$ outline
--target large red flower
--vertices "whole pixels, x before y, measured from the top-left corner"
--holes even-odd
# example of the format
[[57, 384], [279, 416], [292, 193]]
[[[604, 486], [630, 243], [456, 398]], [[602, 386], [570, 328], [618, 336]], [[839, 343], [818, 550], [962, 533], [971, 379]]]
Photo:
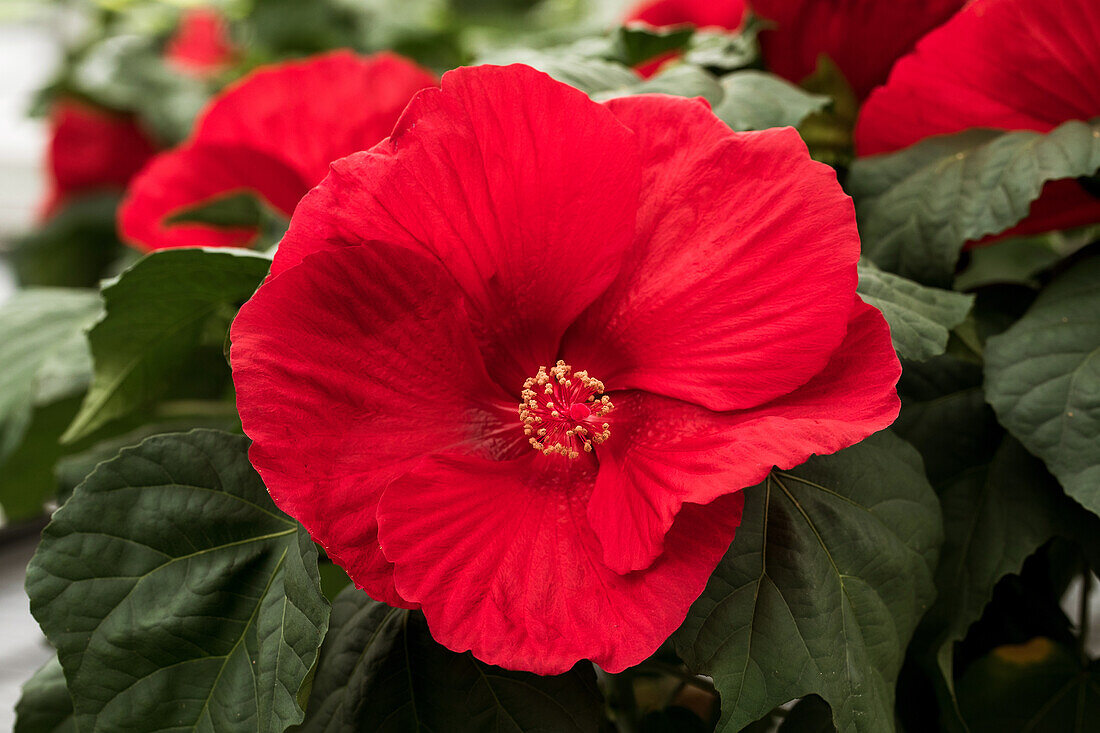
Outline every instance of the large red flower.
[[635, 7], [627, 18], [661, 27], [690, 23], [700, 28], [717, 27], [734, 30], [740, 26], [747, 8], [774, 24], [774, 29], [761, 32], [760, 39], [765, 60], [771, 70], [793, 82], [799, 82], [816, 70], [821, 54], [827, 55], [843, 73], [859, 98], [865, 98], [872, 88], [885, 81], [894, 62], [913, 47], [919, 38], [945, 21], [964, 4], [965, 0], [651, 0]]
[[257, 236], [255, 227], [220, 227], [171, 221], [174, 214], [241, 191], [254, 193], [275, 210], [289, 216], [302, 196], [324, 177], [332, 160], [369, 148], [387, 136], [414, 92], [437, 83], [433, 75], [401, 57], [385, 53], [367, 57], [339, 51], [312, 58], [270, 66], [252, 73], [217, 97], [200, 117], [191, 138], [180, 147], [156, 157], [133, 182], [119, 212], [120, 231], [128, 242], [146, 249], [186, 246], [245, 246]]
[[183, 73], [200, 77], [210, 76], [224, 70], [232, 63], [234, 52], [225, 19], [217, 9], [212, 7], [196, 7], [184, 11], [176, 31], [165, 48], [165, 57], [168, 63]]
[[155, 143], [131, 115], [113, 112], [71, 99], [63, 99], [53, 106], [49, 120], [50, 136], [46, 159], [50, 189], [47, 200], [43, 206], [43, 214], [49, 216], [74, 195], [123, 188], [156, 151]]
[[[857, 123], [855, 140], [858, 154], [868, 155], [901, 149], [932, 135], [952, 133], [975, 127], [1047, 132], [1067, 120], [1087, 120], [1100, 115], [1100, 4], [1092, 0], [974, 0], [957, 16], [921, 41], [914, 52], [898, 62], [887, 83], [868, 98]], [[1100, 201], [1071, 179], [1049, 183], [1028, 217], [1013, 233], [1029, 233], [1067, 228], [1100, 221]]]
[[761, 481], [773, 465], [792, 467], [813, 454], [837, 451], [892, 423], [900, 406], [893, 386], [901, 372], [882, 316], [854, 296], [859, 245], [852, 206], [830, 168], [812, 161], [794, 129], [734, 134], [701, 101], [656, 95], [600, 103], [526, 66], [460, 68], [415, 97], [387, 141], [334, 163], [330, 175], [300, 203], [273, 263], [272, 276], [241, 311], [232, 328], [231, 358], [244, 430], [254, 441], [250, 456], [280, 507], [294, 515], [368, 593], [391, 604], [422, 608], [438, 641], [492, 663], [544, 673], [562, 672], [584, 657], [614, 672], [645, 659], [678, 626], [728, 546], [741, 519], [741, 488]]

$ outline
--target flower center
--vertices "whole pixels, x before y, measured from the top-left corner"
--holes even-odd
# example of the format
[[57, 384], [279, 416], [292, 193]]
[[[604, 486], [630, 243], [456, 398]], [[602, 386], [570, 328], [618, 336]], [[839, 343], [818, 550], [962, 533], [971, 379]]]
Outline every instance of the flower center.
[[586, 371], [573, 372], [570, 366], [559, 360], [553, 368], [540, 367], [537, 374], [525, 381], [519, 406], [519, 415], [524, 427], [524, 432], [533, 448], [549, 455], [556, 454], [572, 459], [580, 456], [580, 450], [591, 453], [593, 446], [603, 443], [610, 435], [610, 425], [602, 419], [614, 408], [609, 398], [603, 394], [604, 386], [602, 382], [589, 376]]

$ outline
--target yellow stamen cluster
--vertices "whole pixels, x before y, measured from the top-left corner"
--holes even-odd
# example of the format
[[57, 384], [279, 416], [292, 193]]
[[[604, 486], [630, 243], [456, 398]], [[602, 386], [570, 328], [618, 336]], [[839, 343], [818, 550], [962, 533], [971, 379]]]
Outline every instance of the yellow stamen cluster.
[[547, 455], [559, 455], [572, 459], [579, 457], [579, 448], [588, 453], [610, 437], [610, 424], [601, 420], [615, 408], [609, 398], [603, 394], [604, 384], [584, 371], [573, 372], [570, 366], [559, 360], [553, 368], [540, 367], [537, 374], [524, 382], [518, 409], [524, 432], [533, 448]]

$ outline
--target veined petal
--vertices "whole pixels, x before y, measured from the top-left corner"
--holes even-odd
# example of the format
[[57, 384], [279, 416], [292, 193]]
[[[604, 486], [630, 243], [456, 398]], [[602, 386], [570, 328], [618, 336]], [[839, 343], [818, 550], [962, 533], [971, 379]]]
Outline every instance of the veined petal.
[[585, 508], [595, 474], [592, 462], [534, 455], [513, 461], [493, 461], [453, 455], [434, 456], [386, 488], [379, 505], [379, 538], [386, 556], [395, 564], [396, 587], [402, 596], [421, 604], [434, 639], [455, 651], [471, 650], [483, 662], [545, 674], [563, 673], [581, 659], [589, 659], [610, 672], [618, 672], [649, 657], [679, 625], [728, 546], [740, 521], [743, 498], [736, 493], [705, 507], [686, 505], [666, 539], [666, 553], [645, 571], [620, 576], [601, 564], [599, 543], [586, 522]]
[[410, 469], [424, 455], [442, 450], [490, 451], [503, 433], [518, 434], [513, 401], [488, 379], [466, 321], [462, 297], [451, 278], [430, 258], [406, 249], [378, 246], [317, 254], [264, 284], [243, 308], [232, 326], [231, 362], [243, 429], [254, 442], [249, 455], [278, 506], [304, 524], [311, 534], [371, 597], [396, 605], [410, 605], [393, 591], [392, 568], [379, 550], [375, 512], [379, 493], [389, 481]]
[[622, 273], [602, 297], [584, 313], [563, 341], [563, 360], [599, 376], [611, 390], [638, 389], [691, 402], [715, 410], [746, 409], [779, 397], [806, 383], [825, 366], [847, 331], [860, 247], [852, 202], [842, 191], [831, 168], [811, 160], [798, 134], [790, 128], [734, 134], [699, 100], [645, 95], [610, 101], [607, 106], [636, 132], [643, 155], [643, 192], [634, 247]]
[[312, 252], [378, 240], [429, 251], [437, 256], [464, 289], [490, 374], [509, 390], [516, 390], [539, 366], [552, 364], [562, 332], [614, 279], [634, 233], [640, 176], [635, 137], [609, 110], [580, 92], [526, 66], [460, 68], [445, 75], [441, 90], [426, 90], [413, 99], [390, 138], [370, 151], [335, 162], [331, 173], [300, 205], [272, 266], [274, 276]]
[[788, 469], [805, 462], [812, 454], [831, 454], [891, 425], [901, 408], [895, 387], [901, 371], [886, 324], [878, 310], [859, 301], [855, 308], [844, 340], [823, 370], [804, 386], [769, 403], [747, 410], [719, 413], [692, 404], [638, 391], [613, 394], [612, 438], [599, 448], [600, 471], [586, 514], [601, 543], [604, 563], [617, 572], [624, 573], [648, 567], [661, 553], [667, 534], [684, 503], [703, 504], [762, 481], [773, 467]]
[[647, 0], [636, 5], [630, 11], [624, 22], [639, 22], [660, 28], [686, 24], [691, 24], [698, 28], [718, 28], [733, 31], [741, 26], [748, 4], [743, 0]]

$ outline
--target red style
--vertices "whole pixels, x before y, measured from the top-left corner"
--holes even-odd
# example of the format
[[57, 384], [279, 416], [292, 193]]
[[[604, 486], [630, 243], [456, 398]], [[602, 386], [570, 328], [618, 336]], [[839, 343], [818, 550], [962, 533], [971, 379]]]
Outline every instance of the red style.
[[437, 83], [432, 75], [411, 62], [388, 52], [365, 58], [343, 50], [303, 60], [274, 65], [258, 70], [228, 88], [202, 112], [190, 139], [176, 149], [157, 156], [133, 182], [118, 214], [123, 239], [143, 249], [189, 246], [247, 246], [257, 235], [255, 227], [216, 227], [203, 224], [169, 222], [174, 214], [236, 193], [252, 192], [274, 210], [289, 216], [302, 196], [326, 175], [331, 161], [370, 147], [388, 135], [414, 92]]
[[301, 201], [273, 263], [272, 276], [241, 311], [232, 328], [231, 361], [244, 430], [254, 441], [250, 456], [278, 505], [301, 521], [369, 595], [401, 607], [421, 607], [437, 641], [494, 664], [546, 674], [562, 672], [584, 657], [615, 673], [646, 658], [677, 628], [730, 543], [741, 518], [742, 488], [760, 482], [773, 466], [794, 467], [814, 453], [833, 453], [892, 423], [900, 407], [894, 386], [901, 372], [882, 316], [855, 296], [859, 244], [853, 208], [830, 168], [812, 161], [794, 129], [734, 134], [700, 101], [653, 94], [601, 103], [526, 66], [460, 68], [415, 97], [386, 141], [334, 163], [328, 177]]
[[[867, 155], [898, 150], [933, 135], [953, 133], [975, 127], [1046, 132], [1069, 120], [1088, 120], [1100, 115], [1100, 5], [1092, 0], [975, 0], [949, 22], [924, 38], [912, 54], [899, 61], [885, 86], [873, 92], [861, 112], [855, 135], [858, 154]], [[1100, 221], [1100, 201], [1071, 179], [1048, 183], [1040, 199], [1033, 203], [1030, 216], [1010, 233], [1023, 234], [1075, 227]]]

